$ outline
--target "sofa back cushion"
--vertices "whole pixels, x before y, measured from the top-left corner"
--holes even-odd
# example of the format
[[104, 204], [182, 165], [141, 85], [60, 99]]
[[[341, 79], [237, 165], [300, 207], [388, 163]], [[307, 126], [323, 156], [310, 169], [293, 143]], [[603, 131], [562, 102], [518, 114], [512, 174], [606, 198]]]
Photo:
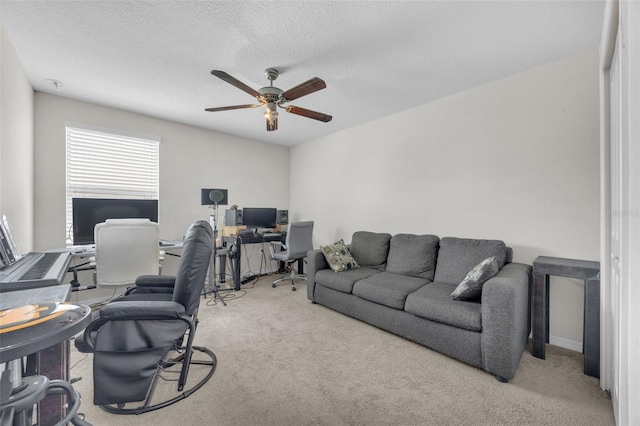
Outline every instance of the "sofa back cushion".
[[425, 278], [432, 281], [434, 278], [438, 248], [439, 238], [434, 235], [397, 234], [392, 237], [390, 242], [390, 246], [386, 269], [387, 272], [414, 277]]
[[459, 284], [469, 272], [473, 268], [483, 260], [489, 257], [495, 256], [500, 269], [505, 265], [507, 254], [507, 249], [505, 243], [499, 240], [466, 239], [462, 238], [445, 237], [440, 240], [440, 247], [437, 260], [437, 265], [435, 273], [435, 281], [451, 284]]
[[350, 249], [351, 254], [356, 261], [361, 267], [375, 269], [381, 271], [385, 270], [390, 245], [391, 235], [387, 233], [376, 233], [365, 231], [358, 231], [353, 234]]

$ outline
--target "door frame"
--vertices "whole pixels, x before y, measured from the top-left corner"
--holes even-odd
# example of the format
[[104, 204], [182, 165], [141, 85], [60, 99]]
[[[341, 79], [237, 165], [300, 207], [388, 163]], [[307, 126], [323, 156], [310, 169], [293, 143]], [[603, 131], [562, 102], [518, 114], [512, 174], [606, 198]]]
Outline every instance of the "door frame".
[[[616, 422], [623, 425], [640, 423], [640, 408], [632, 399], [640, 395], [640, 366], [636, 361], [640, 353], [640, 309], [635, 308], [640, 297], [640, 119], [640, 78], [640, 2], [625, 0], [610, 0], [606, 2], [600, 49], [600, 76], [601, 218], [601, 329], [601, 387], [609, 391], [618, 389], [611, 393]], [[612, 215], [617, 215], [623, 235], [620, 253], [620, 285], [618, 302], [611, 299], [611, 219]], [[611, 168], [611, 125], [620, 125], [621, 161], [616, 166], [621, 172], [622, 206], [611, 206], [612, 191]], [[618, 40], [620, 49], [617, 53], [619, 61], [621, 95], [619, 105], [620, 123], [610, 123], [611, 94], [610, 89], [610, 71]], [[614, 362], [618, 362], [619, 374], [613, 375]], [[619, 313], [612, 309], [617, 302], [620, 306]], [[618, 330], [618, 334], [613, 336], [614, 330]]]

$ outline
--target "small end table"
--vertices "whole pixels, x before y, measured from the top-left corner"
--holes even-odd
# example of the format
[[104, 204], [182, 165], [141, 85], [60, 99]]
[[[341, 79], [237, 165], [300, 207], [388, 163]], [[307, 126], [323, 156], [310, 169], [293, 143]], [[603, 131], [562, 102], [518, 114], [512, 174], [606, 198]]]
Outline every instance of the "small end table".
[[533, 295], [533, 338], [532, 353], [534, 357], [545, 359], [545, 345], [549, 340], [549, 276], [554, 275], [585, 280], [584, 302], [583, 335], [584, 374], [598, 378], [600, 374], [600, 267], [599, 262], [542, 256], [538, 256], [533, 263], [533, 278], [534, 282]]

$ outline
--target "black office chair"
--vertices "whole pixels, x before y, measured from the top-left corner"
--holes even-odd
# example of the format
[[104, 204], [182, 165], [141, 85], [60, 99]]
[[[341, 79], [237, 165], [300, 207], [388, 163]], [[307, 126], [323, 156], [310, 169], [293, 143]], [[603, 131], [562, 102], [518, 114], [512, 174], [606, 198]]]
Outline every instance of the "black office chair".
[[[214, 242], [211, 226], [205, 221], [196, 221], [187, 231], [176, 277], [151, 275], [139, 277], [135, 285], [125, 295], [103, 307], [85, 330], [84, 335], [76, 338], [76, 346], [80, 352], [93, 352], [94, 403], [109, 412], [119, 414], [138, 414], [165, 407], [187, 397], [205, 384], [214, 373], [217, 362], [215, 355], [208, 348], [193, 346], [197, 324], [197, 311], [209, 265]], [[167, 379], [172, 374], [179, 374], [177, 389], [181, 394], [166, 401], [155, 403], [152, 398], [158, 379], [175, 381], [175, 377]], [[187, 382], [187, 374], [191, 364], [205, 365], [209, 369], [204, 378], [188, 390], [184, 390]], [[195, 350], [209, 357], [203, 361], [191, 358]]]
[[[313, 249], [312, 238], [314, 224], [313, 220], [304, 222], [297, 222], [289, 224], [285, 243], [279, 242], [271, 242], [270, 248], [271, 258], [285, 263], [290, 269], [290, 274], [282, 277], [272, 283], [272, 287], [276, 287], [279, 282], [291, 280], [291, 290], [296, 292], [295, 279], [306, 280], [306, 276], [297, 274], [292, 263], [297, 261], [306, 257], [309, 250]], [[273, 250], [279, 246], [281, 251]]]

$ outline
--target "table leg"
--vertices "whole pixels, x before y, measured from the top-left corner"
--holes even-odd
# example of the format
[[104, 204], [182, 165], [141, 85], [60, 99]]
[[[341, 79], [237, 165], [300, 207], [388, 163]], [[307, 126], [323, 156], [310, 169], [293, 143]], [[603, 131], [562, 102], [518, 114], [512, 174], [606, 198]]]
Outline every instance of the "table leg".
[[545, 300], [545, 343], [549, 343], [550, 329], [550, 276], [546, 274], [545, 279], [545, 292], [544, 296]]
[[548, 287], [549, 279], [548, 275], [539, 273], [533, 273], [534, 286], [533, 293], [534, 293], [533, 302], [533, 334], [532, 353], [534, 357], [545, 359], [545, 344], [547, 339], [548, 313]]
[[583, 345], [584, 357], [584, 374], [598, 378], [600, 377], [600, 285], [599, 274], [595, 277], [585, 280], [585, 300], [584, 323], [584, 341]]

